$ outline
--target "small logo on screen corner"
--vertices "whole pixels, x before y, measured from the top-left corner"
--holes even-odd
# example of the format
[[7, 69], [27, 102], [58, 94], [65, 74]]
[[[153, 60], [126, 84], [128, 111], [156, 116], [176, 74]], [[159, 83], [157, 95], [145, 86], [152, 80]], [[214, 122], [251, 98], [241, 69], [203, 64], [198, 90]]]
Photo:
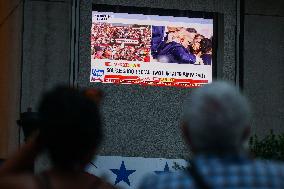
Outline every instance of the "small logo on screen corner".
[[111, 19], [111, 15], [101, 14], [97, 15], [95, 15], [97, 21], [105, 21], [109, 19], [110, 17]]
[[96, 69], [92, 69], [91, 72], [92, 76], [95, 77], [102, 77], [104, 74], [104, 70]]

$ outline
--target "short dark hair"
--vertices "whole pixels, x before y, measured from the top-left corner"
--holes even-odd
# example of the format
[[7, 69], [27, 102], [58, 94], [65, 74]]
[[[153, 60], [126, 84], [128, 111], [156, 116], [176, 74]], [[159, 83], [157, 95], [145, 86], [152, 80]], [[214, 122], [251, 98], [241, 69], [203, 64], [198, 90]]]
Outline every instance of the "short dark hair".
[[200, 43], [200, 49], [203, 54], [206, 53], [207, 53], [212, 50], [212, 41], [210, 39], [206, 38], [205, 38], [201, 40]]
[[66, 87], [57, 87], [44, 95], [40, 104], [39, 109], [42, 124], [40, 126], [40, 138], [46, 148], [55, 167], [58, 167], [64, 169], [71, 169], [79, 165], [83, 165], [87, 164], [86, 159], [90, 159], [93, 155], [95, 148], [97, 148], [101, 141], [102, 135], [101, 120], [96, 103], [78, 90]]
[[199, 37], [203, 38], [202, 39], [206, 38], [204, 36], [200, 34], [196, 34], [194, 38], [195, 39]]
[[187, 31], [191, 33], [197, 33], [197, 30], [194, 28], [186, 28], [186, 32]]

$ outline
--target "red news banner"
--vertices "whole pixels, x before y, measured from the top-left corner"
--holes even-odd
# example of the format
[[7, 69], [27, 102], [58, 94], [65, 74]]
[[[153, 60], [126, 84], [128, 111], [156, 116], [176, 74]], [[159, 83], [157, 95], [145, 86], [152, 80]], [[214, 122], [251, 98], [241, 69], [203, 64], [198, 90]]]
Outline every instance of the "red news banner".
[[[111, 62], [107, 61], [105, 62], [101, 62], [102, 65], [96, 65], [96, 68], [92, 68], [90, 81], [93, 82], [111, 83], [118, 84], [137, 84], [141, 85], [164, 86], [187, 87], [193, 88], [201, 86], [208, 83], [209, 81], [204, 73], [196, 71], [197, 72], [175, 71], [168, 71], [165, 69], [163, 64], [159, 63], [160, 65], [155, 67], [161, 67], [161, 69], [150, 69], [153, 67], [147, 63], [139, 63], [117, 62]], [[171, 65], [175, 67], [177, 66]], [[98, 64], [98, 62], [95, 63]]]

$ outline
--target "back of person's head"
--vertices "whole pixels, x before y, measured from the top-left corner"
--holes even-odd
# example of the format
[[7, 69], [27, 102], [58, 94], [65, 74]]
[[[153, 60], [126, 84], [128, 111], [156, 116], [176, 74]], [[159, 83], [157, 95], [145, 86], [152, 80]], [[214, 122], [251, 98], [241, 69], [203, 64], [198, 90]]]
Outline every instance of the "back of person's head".
[[188, 141], [193, 149], [192, 150], [196, 153], [208, 152], [221, 153], [228, 153], [241, 150], [243, 144], [249, 132], [249, 127], [250, 109], [246, 98], [240, 93], [238, 89], [231, 84], [223, 81], [217, 81], [195, 90], [189, 98], [185, 101], [184, 112], [184, 127]]
[[206, 38], [204, 36], [200, 34], [196, 34], [194, 38], [195, 39], [201, 39], [199, 40]]
[[72, 169], [86, 165], [91, 159], [102, 138], [102, 132], [100, 116], [96, 103], [91, 99], [78, 90], [65, 87], [58, 87], [44, 95], [39, 107], [39, 112], [42, 119], [42, 123], [40, 126], [40, 137], [50, 156], [51, 160], [55, 167], [62, 169]]
[[194, 28], [186, 28], [186, 32], [187, 31], [190, 33], [197, 33], [197, 30]]
[[212, 51], [212, 42], [211, 40], [207, 38], [203, 38], [202, 40], [201, 38], [200, 45], [200, 49], [203, 54], [204, 52], [204, 54], [209, 52]]

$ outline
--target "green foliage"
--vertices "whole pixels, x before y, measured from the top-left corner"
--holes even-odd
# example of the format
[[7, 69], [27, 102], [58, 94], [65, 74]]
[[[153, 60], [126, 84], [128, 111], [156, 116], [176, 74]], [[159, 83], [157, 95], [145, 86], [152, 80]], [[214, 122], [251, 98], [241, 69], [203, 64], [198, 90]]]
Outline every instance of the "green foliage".
[[284, 161], [284, 134], [274, 134], [272, 130], [271, 130], [269, 134], [263, 138], [261, 139], [255, 135], [250, 138], [249, 143], [250, 150], [252, 153], [256, 158], [265, 159], [277, 160]]

